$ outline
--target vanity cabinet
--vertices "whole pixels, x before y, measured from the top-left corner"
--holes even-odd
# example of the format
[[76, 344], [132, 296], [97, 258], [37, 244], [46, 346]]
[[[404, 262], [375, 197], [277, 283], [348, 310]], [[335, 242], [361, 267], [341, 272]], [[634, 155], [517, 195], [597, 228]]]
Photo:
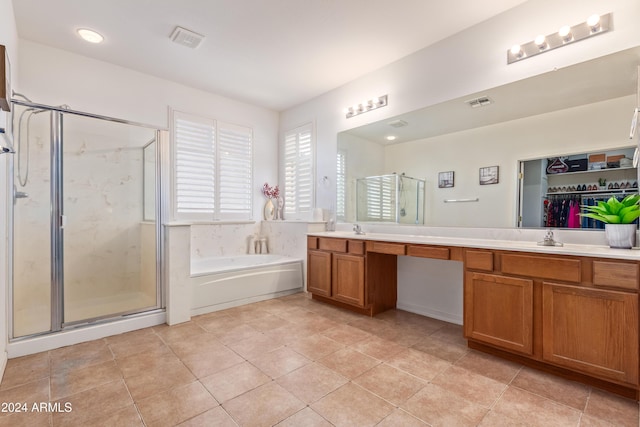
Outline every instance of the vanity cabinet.
[[542, 286], [543, 305], [543, 359], [554, 364], [623, 383], [638, 384], [638, 297], [636, 293], [606, 290], [544, 282]]
[[640, 273], [638, 263], [633, 261], [606, 260], [583, 257], [473, 250], [467, 249], [465, 255], [464, 311], [464, 332], [471, 344], [478, 343], [519, 355], [537, 362], [569, 369], [574, 372], [636, 388], [639, 384], [638, 291]]
[[307, 289], [315, 296], [319, 296], [355, 307], [364, 309], [366, 305], [365, 292], [365, 258], [364, 241], [351, 241], [344, 239], [320, 238], [308, 237], [308, 267]]

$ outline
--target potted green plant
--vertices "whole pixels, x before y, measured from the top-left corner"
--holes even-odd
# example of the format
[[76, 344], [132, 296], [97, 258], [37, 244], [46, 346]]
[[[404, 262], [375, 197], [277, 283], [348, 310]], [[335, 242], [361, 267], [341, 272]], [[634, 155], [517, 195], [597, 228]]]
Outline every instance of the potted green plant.
[[610, 247], [615, 248], [630, 248], [635, 246], [637, 225], [633, 223], [636, 219], [640, 217], [640, 195], [634, 194], [626, 196], [621, 202], [615, 197], [610, 198], [605, 202], [600, 200], [597, 205], [589, 206], [581, 205], [585, 212], [580, 213], [581, 216], [591, 218], [605, 223], [605, 236]]

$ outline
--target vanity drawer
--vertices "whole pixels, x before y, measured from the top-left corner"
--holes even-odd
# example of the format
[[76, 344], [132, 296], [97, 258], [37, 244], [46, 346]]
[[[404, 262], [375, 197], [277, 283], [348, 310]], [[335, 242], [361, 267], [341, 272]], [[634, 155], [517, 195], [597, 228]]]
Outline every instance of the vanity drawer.
[[446, 260], [450, 259], [450, 252], [449, 248], [425, 246], [409, 245], [407, 248], [407, 255], [410, 256], [429, 258], [436, 259]]
[[355, 255], [364, 255], [365, 253], [365, 243], [364, 241], [356, 240], [349, 240], [348, 245], [348, 253]]
[[522, 255], [508, 254], [503, 254], [501, 261], [501, 270], [503, 273], [547, 279], [552, 279], [577, 283], [581, 282], [581, 261], [577, 259]]
[[318, 242], [319, 238], [318, 237], [308, 236], [307, 239], [307, 248], [310, 249], [318, 249]]
[[343, 253], [347, 252], [347, 239], [325, 238], [319, 238], [318, 248], [322, 250], [326, 250], [334, 252], [343, 252]]
[[493, 252], [487, 251], [469, 250], [465, 250], [465, 264], [466, 268], [470, 269], [486, 271], [493, 271], [494, 267], [494, 257]]
[[375, 252], [384, 254], [399, 255], [406, 255], [406, 247], [404, 244], [396, 243], [379, 242], [373, 241], [368, 241], [367, 244], [367, 251], [371, 252]]
[[639, 281], [640, 275], [638, 263], [605, 262], [603, 261], [593, 261], [593, 284], [596, 286], [601, 286], [614, 287], [635, 290], [639, 289]]

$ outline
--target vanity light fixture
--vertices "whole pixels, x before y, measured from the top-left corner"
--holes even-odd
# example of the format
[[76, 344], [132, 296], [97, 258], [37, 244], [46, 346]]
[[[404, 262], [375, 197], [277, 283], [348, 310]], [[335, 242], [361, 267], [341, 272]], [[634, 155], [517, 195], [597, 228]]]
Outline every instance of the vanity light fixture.
[[93, 43], [95, 44], [100, 43], [104, 40], [103, 36], [97, 32], [93, 30], [85, 28], [79, 28], [81, 29], [77, 29], [77, 34], [83, 39], [88, 42]]
[[347, 119], [363, 113], [386, 106], [388, 99], [388, 95], [385, 95], [377, 97], [372, 98], [364, 101], [360, 103], [344, 109], [343, 111]]
[[604, 15], [593, 14], [584, 22], [571, 26], [566, 25], [562, 27], [555, 33], [547, 35], [539, 35], [532, 41], [519, 45], [515, 45], [510, 49], [507, 50], [507, 65], [553, 49], [577, 42], [608, 31], [611, 29], [612, 13], [608, 13]]

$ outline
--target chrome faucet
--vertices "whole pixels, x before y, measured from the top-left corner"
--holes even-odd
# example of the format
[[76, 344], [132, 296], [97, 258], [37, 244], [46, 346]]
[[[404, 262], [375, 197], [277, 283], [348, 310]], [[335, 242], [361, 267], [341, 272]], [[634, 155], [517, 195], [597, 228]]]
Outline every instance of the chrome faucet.
[[544, 237], [543, 241], [539, 242], [538, 241], [538, 245], [543, 246], [563, 246], [563, 243], [558, 242], [554, 240], [553, 230], [548, 229]]
[[365, 233], [362, 229], [360, 225], [358, 224], [354, 224], [353, 229], [354, 233], [358, 235], [364, 235]]

